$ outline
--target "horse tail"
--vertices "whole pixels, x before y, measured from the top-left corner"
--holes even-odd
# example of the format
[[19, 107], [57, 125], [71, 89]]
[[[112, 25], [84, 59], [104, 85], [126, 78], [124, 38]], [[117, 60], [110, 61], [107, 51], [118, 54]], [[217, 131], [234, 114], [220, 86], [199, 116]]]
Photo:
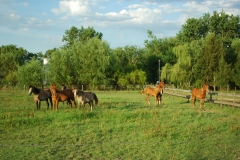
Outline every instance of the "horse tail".
[[95, 102], [95, 104], [98, 104], [98, 99], [95, 93], [93, 93], [94, 98]]

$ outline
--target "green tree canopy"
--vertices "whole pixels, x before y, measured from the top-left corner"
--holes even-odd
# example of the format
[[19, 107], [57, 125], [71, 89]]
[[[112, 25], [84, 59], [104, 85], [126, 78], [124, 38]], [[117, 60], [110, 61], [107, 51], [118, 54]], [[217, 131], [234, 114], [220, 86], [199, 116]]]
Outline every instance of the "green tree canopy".
[[31, 58], [35, 55], [31, 53], [29, 53], [24, 49], [21, 47], [18, 48], [16, 45], [8, 45], [6, 46], [1, 46], [0, 49], [0, 82], [3, 83], [10, 83], [15, 85], [16, 83], [16, 74], [18, 67], [22, 65], [31, 60]]
[[18, 83], [19, 86], [29, 85], [42, 86], [44, 78], [44, 73], [43, 66], [42, 62], [35, 58], [34, 57], [31, 61], [23, 65], [18, 67], [17, 75]]
[[104, 35], [100, 32], [94, 31], [96, 30], [92, 27], [90, 27], [84, 28], [82, 25], [80, 29], [76, 28], [78, 27], [73, 26], [68, 30], [66, 30], [64, 35], [63, 36], [62, 41], [65, 42], [67, 47], [73, 45], [75, 41], [76, 42], [86, 42], [92, 38], [96, 37], [97, 38], [101, 40], [102, 40], [102, 37]]

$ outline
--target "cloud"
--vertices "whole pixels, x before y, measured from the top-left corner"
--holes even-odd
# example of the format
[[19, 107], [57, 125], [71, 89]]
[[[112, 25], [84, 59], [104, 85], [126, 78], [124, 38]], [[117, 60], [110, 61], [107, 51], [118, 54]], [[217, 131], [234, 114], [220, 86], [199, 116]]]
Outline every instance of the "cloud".
[[59, 8], [55, 8], [51, 11], [57, 15], [65, 13], [70, 16], [73, 16], [84, 15], [90, 12], [90, 8], [87, 0], [64, 0], [59, 2]]

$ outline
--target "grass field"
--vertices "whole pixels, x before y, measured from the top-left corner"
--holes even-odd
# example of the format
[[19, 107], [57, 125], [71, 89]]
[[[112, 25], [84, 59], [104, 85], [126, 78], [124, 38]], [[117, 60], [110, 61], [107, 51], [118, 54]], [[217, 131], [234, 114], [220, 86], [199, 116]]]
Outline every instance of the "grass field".
[[[93, 108], [92, 113], [86, 104], [86, 110], [71, 108], [65, 103], [60, 103], [59, 111], [47, 110], [46, 103], [42, 101], [41, 110], [37, 110], [33, 101], [33, 97], [28, 95], [27, 91], [20, 90], [12, 91], [0, 91], [0, 159], [107, 159], [212, 159], [240, 159], [240, 108], [235, 108], [227, 106], [221, 108], [217, 105], [209, 103], [205, 103], [205, 107], [206, 111], [194, 110], [191, 104], [187, 103], [186, 99], [171, 97], [163, 94], [163, 104], [156, 106], [152, 98], [152, 103], [150, 106], [145, 103], [145, 95], [141, 95], [137, 91], [125, 92], [99, 92], [95, 92], [99, 99], [99, 104]], [[199, 109], [199, 101], [197, 105]]]

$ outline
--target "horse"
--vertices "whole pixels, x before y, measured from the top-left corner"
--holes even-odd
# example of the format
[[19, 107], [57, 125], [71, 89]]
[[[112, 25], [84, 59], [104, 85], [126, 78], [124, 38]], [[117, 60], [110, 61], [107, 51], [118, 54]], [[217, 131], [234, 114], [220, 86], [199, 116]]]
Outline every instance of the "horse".
[[72, 89], [72, 91], [74, 94], [75, 98], [77, 98], [78, 103], [78, 107], [81, 103], [85, 108], [85, 104], [88, 103], [90, 106], [92, 112], [93, 105], [93, 101], [95, 101], [95, 104], [98, 104], [98, 99], [95, 93], [91, 92], [85, 92], [77, 89], [77, 88], [73, 88], [75, 89]]
[[158, 105], [161, 104], [163, 91], [164, 86], [164, 82], [162, 81], [155, 87], [157, 88], [148, 87], [141, 91], [140, 93], [145, 93], [146, 95], [146, 102], [147, 100], [150, 106], [150, 98], [151, 96], [155, 97], [156, 101]]
[[198, 99], [200, 100], [200, 106], [202, 110], [206, 110], [204, 108], [204, 101], [206, 97], [206, 92], [210, 91], [209, 90], [209, 86], [210, 85], [206, 84], [200, 89], [198, 88], [194, 88], [192, 91], [191, 97], [194, 108], [195, 110], [196, 106], [195, 103], [197, 98]]
[[67, 94], [59, 93], [57, 92], [56, 85], [52, 85], [50, 88], [50, 91], [52, 95], [52, 100], [54, 105], [52, 106], [54, 107], [53, 110], [54, 110], [55, 107], [57, 111], [58, 109], [58, 103], [61, 102], [67, 101], [71, 106], [72, 108], [72, 104], [70, 100], [72, 98], [66, 95]]
[[67, 88], [63, 83], [62, 86], [62, 90], [65, 90]]
[[37, 109], [40, 109], [41, 103], [41, 101], [46, 101], [48, 110], [49, 108], [49, 104], [48, 100], [50, 101], [51, 105], [52, 108], [53, 106], [52, 101], [51, 94], [49, 89], [39, 89], [31, 85], [29, 87], [29, 94], [30, 96], [33, 92], [34, 96], [33, 95], [34, 99], [34, 100], [36, 104]]

